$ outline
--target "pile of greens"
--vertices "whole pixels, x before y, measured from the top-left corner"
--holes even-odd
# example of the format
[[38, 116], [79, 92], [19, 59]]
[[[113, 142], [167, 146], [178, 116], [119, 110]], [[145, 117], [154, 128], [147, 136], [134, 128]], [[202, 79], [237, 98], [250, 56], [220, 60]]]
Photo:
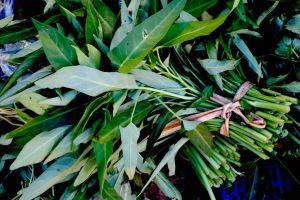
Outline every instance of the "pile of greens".
[[[107, 1], [103, 0], [48, 0], [40, 14], [30, 19], [14, 21], [12, 15], [0, 20], [0, 44], [29, 40], [29, 45], [5, 58], [5, 62], [18, 66], [7, 80], [0, 82], [0, 121], [1, 131], [0, 146], [1, 152], [0, 173], [6, 174], [1, 179], [0, 194], [6, 198], [33, 199], [37, 197], [61, 199], [87, 199], [99, 197], [103, 199], [130, 199], [143, 198], [145, 189], [152, 181], [169, 198], [182, 199], [181, 193], [167, 177], [176, 174], [176, 157], [181, 156], [193, 169], [211, 199], [216, 199], [212, 188], [233, 184], [237, 176], [242, 175], [243, 154], [250, 151], [253, 160], [262, 159], [285, 155], [293, 156], [297, 160], [300, 153], [299, 115], [300, 108], [297, 95], [300, 91], [300, 29], [300, 5], [296, 1], [289, 4], [277, 1], [260, 2], [261, 6], [252, 1], [156, 0]], [[18, 191], [10, 192], [5, 183], [13, 180], [16, 172], [23, 182], [17, 183]], [[250, 85], [239, 95], [245, 83]], [[211, 118], [211, 112], [219, 112]]]

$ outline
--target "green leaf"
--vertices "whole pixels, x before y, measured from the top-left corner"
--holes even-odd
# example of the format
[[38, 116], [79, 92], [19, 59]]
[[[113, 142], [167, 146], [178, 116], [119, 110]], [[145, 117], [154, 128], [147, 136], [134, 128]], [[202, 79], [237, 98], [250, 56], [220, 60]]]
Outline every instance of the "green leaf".
[[53, 98], [49, 98], [44, 100], [39, 101], [38, 103], [41, 105], [46, 104], [44, 105], [59, 106], [64, 106], [68, 105], [71, 101], [75, 99], [78, 94], [78, 92], [73, 90], [72, 90], [68, 92], [66, 92], [66, 93], [61, 96], [63, 97], [58, 96]]
[[63, 68], [51, 75], [39, 80], [35, 84], [41, 88], [51, 88], [49, 89], [66, 87], [83, 93], [92, 96], [96, 96], [105, 92], [123, 89], [132, 89], [137, 87], [136, 83], [132, 75], [123, 74], [115, 72], [103, 72], [96, 69], [85, 66], [71, 66], [69, 67]]
[[23, 58], [36, 51], [42, 48], [42, 44], [40, 40], [39, 40], [35, 42], [30, 44], [30, 45], [22, 49], [15, 54], [14, 54], [11, 56], [10, 56], [8, 61], [11, 62], [16, 63], [18, 59]]
[[154, 170], [146, 184], [144, 186], [140, 193], [142, 193], [145, 189], [150, 183], [157, 175], [165, 165], [166, 164], [167, 164], [170, 159], [176, 155], [178, 151], [189, 139], [187, 138], [181, 138], [177, 143], [172, 145], [172, 147], [165, 155], [157, 166], [155, 170]]
[[2, 89], [0, 93], [0, 96], [2, 96], [12, 85], [16, 83], [17, 79], [21, 77], [36, 61], [40, 59], [40, 58], [43, 53], [43, 51], [42, 50], [38, 50], [30, 55], [20, 64], [12, 75], [9, 79], [8, 81]]
[[298, 81], [293, 81], [293, 82], [279, 86], [273, 86], [277, 88], [282, 88], [288, 91], [289, 92], [300, 93], [300, 82]]
[[98, 69], [99, 69], [100, 65], [101, 55], [100, 51], [93, 46], [89, 44], [87, 44], [87, 46], [89, 57], [90, 62], [92, 66]]
[[113, 151], [113, 144], [112, 140], [107, 142], [103, 144], [99, 143], [97, 140], [93, 140], [92, 145], [93, 143], [94, 152], [96, 157], [97, 169], [98, 173], [99, 189], [100, 195], [102, 198], [103, 191], [105, 187], [105, 181], [106, 177], [107, 165], [108, 160], [111, 155]]
[[36, 179], [28, 186], [30, 187], [25, 188], [20, 199], [21, 200], [28, 200], [33, 199], [43, 193], [49, 189], [53, 186], [57, 184], [65, 181], [68, 176], [69, 175], [76, 172], [80, 170], [80, 168], [84, 165], [85, 161], [77, 161], [76, 163], [76, 159], [69, 157], [62, 157], [54, 163], [48, 168]]
[[298, 14], [294, 16], [293, 15], [292, 19], [289, 20], [286, 25], [286, 29], [291, 31], [297, 34], [300, 34], [300, 14]]
[[37, 92], [37, 91], [41, 89], [39, 87], [34, 85], [35, 86], [33, 86], [22, 91], [6, 98], [1, 101], [0, 104], [2, 106], [12, 105], [13, 104], [18, 102], [17, 98], [20, 96], [25, 94]]
[[27, 136], [32, 135], [36, 135], [41, 132], [44, 131], [48, 131], [60, 125], [69, 123], [77, 119], [78, 118], [78, 114], [77, 112], [81, 111], [85, 104], [79, 106], [70, 108], [57, 109], [56, 111], [39, 116], [35, 118], [31, 121], [20, 127], [12, 131], [8, 134], [7, 138], [13, 138], [22, 136], [27, 135]]
[[94, 157], [90, 157], [87, 161], [85, 165], [82, 168], [74, 181], [74, 184], [72, 184], [76, 187], [86, 181], [94, 172], [97, 167], [96, 161]]
[[46, 0], [46, 6], [44, 8], [44, 13], [48, 12], [51, 8], [52, 9], [56, 2], [55, 0]]
[[286, 75], [280, 75], [277, 77], [271, 77], [267, 79], [266, 84], [269, 86], [271, 86], [286, 79], [289, 74], [284, 74]]
[[171, 199], [183, 200], [182, 199], [182, 197], [179, 191], [178, 190], [168, 178], [161, 172], [160, 171], [154, 179], [154, 182], [158, 187], [165, 195]]
[[148, 70], [147, 70], [136, 69], [132, 71], [132, 73], [137, 81], [154, 88], [168, 90], [171, 92], [175, 93], [179, 93], [179, 94], [183, 95], [186, 93], [183, 91], [178, 91], [178, 89], [182, 88], [182, 85], [166, 77]]
[[134, 28], [119, 45], [108, 53], [108, 56], [112, 62], [118, 66], [120, 72], [126, 73], [130, 71], [136, 67], [141, 61], [153, 48], [162, 38], [171, 25], [179, 15], [185, 4], [187, 0], [174, 0], [163, 9], [150, 17]]
[[5, 104], [3, 104], [3, 101], [7, 98], [19, 92], [30, 85], [37, 80], [46, 76], [50, 74], [51, 72], [51, 67], [45, 67], [41, 69], [32, 74], [26, 78], [22, 80], [18, 80], [18, 82], [13, 87], [8, 90], [2, 95], [0, 95], [0, 106], [5, 106]]
[[4, 145], [7, 146], [5, 145], [10, 145], [12, 141], [12, 139], [8, 139], [6, 138], [7, 134], [4, 134], [0, 136], [0, 145]]
[[182, 120], [183, 126], [186, 131], [190, 131], [196, 128], [201, 122], [197, 121]]
[[245, 57], [249, 63], [249, 67], [259, 76], [262, 77], [262, 72], [261, 68], [258, 63], [256, 59], [251, 52], [245, 43], [238, 35], [234, 33], [233, 36], [233, 42], [235, 45], [242, 53]]
[[12, 16], [8, 16], [0, 20], [0, 29], [1, 29], [6, 26], [11, 22], [12, 22], [12, 21], [14, 17], [13, 14]]
[[85, 144], [91, 139], [94, 133], [94, 132], [92, 128], [89, 128], [87, 129], [82, 133], [75, 138], [73, 142], [74, 145]]
[[204, 69], [211, 75], [215, 75], [221, 73], [225, 71], [232, 70], [234, 69], [238, 62], [239, 61], [231, 60], [224, 60], [208, 59], [204, 59], [202, 60], [198, 59], [199, 62]]
[[103, 200], [122, 200], [122, 199], [112, 186], [105, 180], [103, 190], [103, 194], [102, 196]]
[[155, 124], [154, 125], [154, 129], [150, 134], [148, 139], [144, 157], [145, 159], [148, 158], [151, 153], [152, 150], [161, 133], [167, 124], [168, 123], [169, 123], [173, 116], [173, 114], [167, 110], [163, 112], [162, 113]]
[[43, 132], [36, 136], [26, 144], [18, 155], [16, 159], [12, 164], [10, 167], [10, 170], [14, 170], [21, 167], [26, 166], [33, 164], [38, 163], [44, 160], [45, 158], [50, 152], [54, 146], [63, 136], [70, 126], [61, 126], [63, 127], [56, 128], [50, 131]]
[[137, 142], [140, 134], [140, 129], [136, 127], [132, 122], [128, 126], [124, 127], [120, 127], [121, 138], [122, 144], [122, 150], [125, 161], [124, 162], [124, 168], [129, 180], [132, 180], [134, 177], [136, 169], [138, 156]]
[[[130, 117], [133, 111], [133, 107], [130, 108], [118, 114], [105, 126], [99, 131], [99, 141], [100, 143], [104, 143], [113, 139], [120, 136], [120, 132], [119, 127], [123, 127], [128, 125], [130, 122]], [[137, 124], [143, 120], [152, 109], [154, 107], [149, 102], [145, 101], [142, 101], [137, 103], [133, 116], [132, 123]]]
[[202, 149], [206, 154], [210, 155], [212, 154], [213, 140], [212, 135], [206, 126], [202, 123], [195, 128], [195, 129], [188, 132], [187, 135], [190, 139], [191, 143], [196, 147]]
[[103, 33], [104, 39], [109, 38], [111, 38], [114, 30], [116, 21], [117, 19], [115, 14], [114, 13], [106, 4], [99, 0], [95, 0], [94, 3], [96, 9], [99, 15], [98, 15], [103, 31]]
[[71, 141], [72, 131], [68, 133], [58, 144], [52, 151], [49, 156], [48, 156], [44, 162], [44, 164], [48, 163], [49, 162], [66, 154], [70, 152], [71, 152]]
[[73, 65], [77, 63], [76, 53], [74, 49], [73, 50], [72, 45], [75, 46], [76, 44], [72, 41], [63, 35], [57, 30], [45, 24], [39, 22], [35, 20], [33, 20], [34, 24], [37, 29], [39, 33], [39, 37], [43, 45], [43, 49], [48, 59], [48, 60], [55, 70], [57, 70], [64, 67], [65, 66], [69, 66]]
[[100, 61], [101, 55], [99, 51], [94, 47], [91, 45], [87, 44], [87, 47], [89, 52], [89, 56], [86, 56], [81, 50], [81, 49], [75, 46], [72, 47], [75, 49], [77, 55], [78, 61], [80, 65], [83, 65], [98, 69], [100, 65]]
[[172, 25], [163, 39], [159, 42], [158, 46], [164, 47], [168, 47], [173, 46], [177, 44], [182, 43], [186, 41], [191, 40], [197, 37], [209, 35], [212, 32], [225, 22], [225, 21], [231, 12], [235, 9], [239, 2], [239, 0], [235, 0], [232, 8], [230, 12], [221, 16], [220, 16], [215, 19], [207, 21], [199, 21], [183, 22]]
[[114, 91], [113, 94], [113, 115], [114, 117], [117, 113], [121, 105], [125, 100], [127, 96], [128, 90], [121, 90], [117, 91]]
[[71, 22], [73, 26], [78, 32], [83, 33], [84, 31], [80, 23], [77, 19], [76, 15], [67, 9], [62, 6], [60, 6], [61, 9], [63, 14], [66, 16], [70, 24]]
[[184, 8], [184, 12], [185, 11], [191, 14], [195, 17], [200, 17], [204, 11], [205, 11], [216, 4], [219, 1], [217, 0], [188, 0]]
[[99, 108], [106, 104], [110, 102], [111, 99], [110, 94], [106, 94], [97, 98], [90, 103], [85, 110], [82, 116], [74, 129], [72, 139], [73, 139], [78, 136], [78, 134], [82, 133], [86, 126], [89, 120], [96, 111], [100, 109]]
[[86, 41], [86, 43], [92, 43], [93, 41], [93, 35], [94, 35], [102, 39], [103, 37], [103, 32], [102, 27], [100, 23], [99, 14], [92, 3], [91, 0], [88, 0], [86, 5], [87, 15], [85, 27]]
[[51, 106], [50, 106], [46, 104], [40, 104], [39, 102], [43, 100], [46, 100], [47, 98], [37, 93], [28, 93], [17, 97], [17, 99], [23, 106], [39, 115], [43, 115]]
[[[44, 164], [45, 164], [68, 153], [72, 152], [72, 147], [71, 149], [72, 141], [72, 136], [74, 129], [68, 133], [58, 144], [51, 152], [50, 154], [44, 162]], [[81, 134], [77, 137], [75, 139], [73, 143], [74, 144], [76, 145], [76, 149], [78, 145], [87, 143], [92, 137], [93, 133], [93, 132], [91, 128], [90, 128], [86, 130]], [[74, 152], [74, 149], [73, 150]]]

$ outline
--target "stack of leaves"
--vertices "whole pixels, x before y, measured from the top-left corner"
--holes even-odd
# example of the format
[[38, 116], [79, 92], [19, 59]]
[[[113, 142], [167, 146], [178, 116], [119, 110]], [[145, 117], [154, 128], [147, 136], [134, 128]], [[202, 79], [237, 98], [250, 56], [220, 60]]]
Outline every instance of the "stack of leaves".
[[[285, 90], [298, 93], [298, 81], [276, 86], [287, 76], [270, 77], [271, 72], [264, 65], [264, 60], [257, 60], [240, 35], [245, 34], [249, 37], [262, 37], [256, 30], [264, 20], [278, 5], [277, 1], [259, 16], [256, 22], [252, 19], [255, 15], [250, 2], [235, 0], [230, 2], [194, 0], [136, 0], [129, 1], [75, 0], [47, 0], [42, 14], [15, 24], [11, 16], [0, 21], [0, 44], [32, 39], [30, 45], [9, 57], [6, 61], [18, 66], [8, 80], [0, 83], [0, 98], [1, 152], [0, 173], [7, 173], [2, 182], [10, 181], [16, 171], [20, 182], [19, 190], [12, 194], [3, 186], [4, 195], [8, 198], [33, 199], [37, 197], [68, 199], [91, 199], [99, 196], [103, 199], [138, 199], [150, 183], [154, 182], [167, 197], [174, 199], [182, 199], [181, 194], [164, 173], [166, 164], [171, 177], [177, 172], [175, 158], [178, 153], [189, 161], [200, 181], [208, 192], [211, 199], [215, 198], [211, 187], [219, 187], [225, 183], [229, 185], [236, 179], [243, 155], [238, 150], [250, 150], [254, 158], [268, 159], [276, 154], [275, 146], [279, 140], [288, 136], [299, 146], [299, 140], [293, 129], [298, 130], [299, 126], [291, 109], [297, 108], [298, 100], [293, 94], [285, 94]], [[288, 54], [292, 64], [298, 57], [297, 38], [280, 44], [275, 53], [281, 56]], [[299, 21], [296, 14], [286, 25], [287, 29], [297, 33], [296, 25]], [[242, 86], [250, 81], [259, 83], [240, 92]], [[263, 75], [268, 77], [266, 84], [262, 83]], [[211, 112], [217, 113], [210, 117]]]

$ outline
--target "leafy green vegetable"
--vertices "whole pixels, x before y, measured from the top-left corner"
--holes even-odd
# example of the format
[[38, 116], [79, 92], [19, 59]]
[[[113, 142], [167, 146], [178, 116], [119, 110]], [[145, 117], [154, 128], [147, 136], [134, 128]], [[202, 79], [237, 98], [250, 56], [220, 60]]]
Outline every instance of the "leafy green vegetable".
[[145, 101], [140, 101], [142, 102], [138, 102], [135, 109], [132, 107], [118, 114], [105, 126], [99, 131], [99, 141], [100, 143], [104, 143], [113, 139], [120, 136], [120, 132], [119, 127], [123, 127], [128, 125], [130, 122], [130, 116], [131, 116], [133, 111], [134, 111], [132, 119], [132, 123], [137, 124], [143, 120], [152, 109], [154, 107], [149, 102]]
[[204, 36], [208, 35], [216, 29], [225, 22], [225, 21], [231, 12], [235, 9], [239, 2], [239, 0], [235, 0], [232, 8], [230, 12], [220, 16], [215, 19], [207, 21], [199, 21], [183, 22], [172, 25], [171, 27], [165, 36], [159, 43], [158, 45], [162, 47], [169, 47], [195, 38], [200, 36]]
[[204, 11], [205, 11], [216, 4], [219, 1], [217, 0], [208, 0], [210, 1], [204, 0], [188, 0], [184, 8], [185, 11], [191, 14], [195, 17], [200, 17]]
[[292, 19], [289, 20], [286, 25], [286, 29], [291, 31], [297, 34], [300, 34], [300, 14], [298, 14], [294, 16], [293, 15]]
[[59, 70], [65, 66], [70, 66], [76, 64], [77, 64], [76, 51], [71, 47], [76, 45], [74, 42], [63, 35], [57, 30], [45, 24], [39, 22], [35, 20], [33, 20], [34, 24], [37, 29], [39, 33], [39, 37], [43, 45], [43, 49], [48, 59], [52, 66], [55, 70]]
[[166, 33], [166, 32], [178, 16], [183, 8], [187, 0], [174, 0], [163, 9], [157, 13], [148, 18], [140, 24], [133, 29], [118, 46], [111, 50], [108, 55], [111, 61], [119, 67], [119, 72], [127, 73], [136, 67], [141, 61], [151, 50], [162, 38]]
[[[115, 72], [103, 72], [96, 69], [85, 66], [79, 66], [72, 66], [65, 68], [60, 69], [60, 70], [53, 74], [37, 81], [35, 84], [41, 88], [51, 88], [49, 89], [66, 87], [83, 93], [92, 96], [96, 96], [105, 92], [110, 91], [124, 89], [132, 89], [137, 87], [133, 75], [122, 74]], [[53, 80], [57, 80], [54, 83]]]
[[200, 123], [195, 129], [188, 132], [187, 135], [190, 139], [191, 143], [196, 147], [202, 149], [206, 154], [211, 155], [212, 153], [213, 140], [212, 135], [207, 128], [203, 123]]
[[38, 60], [42, 54], [42, 52], [43, 51], [39, 50], [30, 55], [19, 65], [17, 69], [9, 79], [8, 81], [2, 89], [0, 93], [0, 96], [4, 94], [16, 81], [19, 78]]
[[13, 20], [14, 16], [12, 15], [13, 16], [8, 16], [0, 20], [0, 29], [1, 29], [6, 26]]
[[248, 61], [249, 62], [249, 66], [258, 76], [262, 77], [262, 72], [261, 68], [258, 63], [256, 59], [251, 52], [243, 40], [236, 34], [234, 34], [233, 37], [233, 41], [236, 46], [243, 54]]
[[93, 143], [92, 141], [94, 152], [96, 157], [97, 169], [98, 173], [99, 189], [100, 195], [102, 196], [104, 188], [105, 188], [105, 184], [107, 168], [107, 164], [108, 160], [112, 153], [113, 149], [113, 142], [111, 141], [109, 141], [103, 144], [99, 143], [97, 140], [93, 140]]
[[288, 92], [292, 92], [299, 93], [300, 91], [300, 82], [298, 81], [293, 81], [293, 82], [279, 86], [275, 86], [273, 87], [282, 88], [288, 91]]
[[23, 126], [16, 129], [10, 132], [7, 136], [7, 138], [13, 138], [23, 136], [36, 135], [41, 132], [44, 131], [48, 131], [62, 124], [65, 124], [72, 121], [76, 120], [77, 117], [74, 117], [74, 114], [79, 111], [81, 111], [84, 106], [84, 104], [76, 107], [70, 108], [59, 109], [54, 112], [45, 114], [35, 118], [34, 119]]
[[215, 75], [225, 71], [234, 69], [238, 62], [239, 61], [231, 60], [224, 60], [220, 61], [215, 59], [207, 59], [199, 60], [198, 58], [198, 60], [203, 68], [210, 74], [213, 75]]
[[44, 160], [45, 158], [49, 153], [52, 149], [55, 144], [63, 137], [64, 133], [68, 130], [69, 126], [61, 126], [63, 127], [56, 128], [50, 131], [43, 132], [36, 136], [25, 145], [14, 162], [12, 164], [10, 167], [11, 170], [14, 170], [18, 168], [32, 164], [38, 163]]
[[140, 134], [140, 130], [132, 123], [131, 122], [128, 126], [124, 127], [120, 127], [121, 138], [122, 144], [122, 150], [125, 161], [124, 160], [124, 165], [125, 171], [130, 181], [134, 178], [134, 177], [137, 164], [138, 154], [137, 142]]

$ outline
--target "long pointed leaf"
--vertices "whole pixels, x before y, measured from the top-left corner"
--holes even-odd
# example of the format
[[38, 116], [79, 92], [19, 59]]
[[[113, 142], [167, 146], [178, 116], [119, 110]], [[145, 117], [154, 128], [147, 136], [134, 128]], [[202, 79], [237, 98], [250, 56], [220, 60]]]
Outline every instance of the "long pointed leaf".
[[119, 71], [125, 73], [129, 72], [138, 65], [141, 61], [152, 49], [162, 38], [171, 25], [179, 15], [185, 4], [187, 0], [174, 0], [163, 9], [157, 13], [148, 18], [143, 22], [134, 28], [118, 46], [110, 51], [108, 54], [109, 57], [113, 63], [119, 66]]
[[131, 75], [123, 74], [115, 72], [103, 72], [96, 69], [85, 66], [72, 66], [66, 67], [61, 69], [55, 73], [40, 80], [34, 83], [41, 88], [49, 88], [51, 89], [56, 88], [60, 88], [64, 87], [76, 90], [85, 94], [92, 96], [96, 96], [102, 93], [109, 91], [124, 89], [132, 89], [137, 87], [134, 77]]

